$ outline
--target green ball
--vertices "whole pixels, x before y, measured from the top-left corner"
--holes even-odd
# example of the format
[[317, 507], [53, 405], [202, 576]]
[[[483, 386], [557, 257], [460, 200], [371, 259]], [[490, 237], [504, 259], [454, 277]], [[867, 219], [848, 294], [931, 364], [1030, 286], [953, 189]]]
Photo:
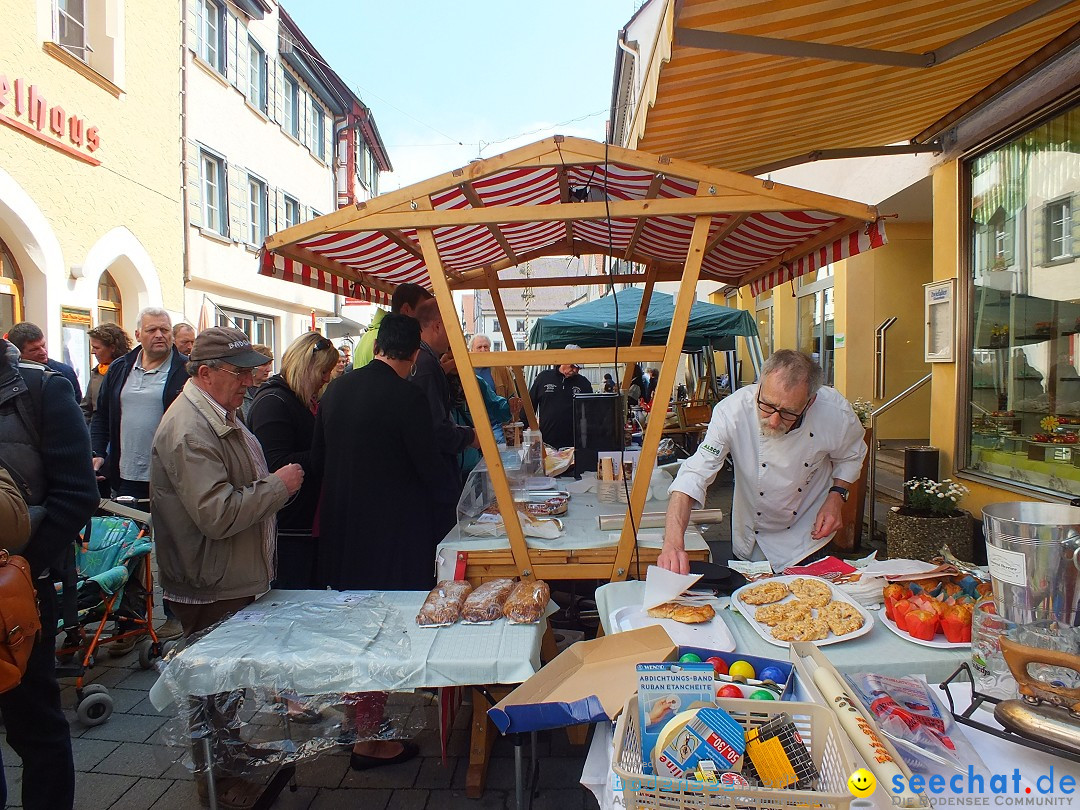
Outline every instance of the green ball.
[[751, 693], [748, 697], [752, 700], [775, 700], [775, 696], [770, 690], [758, 689]]
[[679, 663], [700, 663], [702, 659], [697, 654], [691, 653], [686, 653], [679, 658]]

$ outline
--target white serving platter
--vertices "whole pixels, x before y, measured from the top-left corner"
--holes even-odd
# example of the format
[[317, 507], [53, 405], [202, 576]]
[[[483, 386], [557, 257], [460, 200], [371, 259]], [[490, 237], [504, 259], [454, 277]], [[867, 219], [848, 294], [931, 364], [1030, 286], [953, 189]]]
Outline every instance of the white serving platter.
[[[875, 620], [868, 610], [827, 580], [819, 577], [784, 575], [754, 581], [732, 593], [732, 607], [740, 612], [753, 629], [767, 642], [777, 646], [790, 647], [790, 642], [781, 641], [773, 637], [770, 626], [755, 621], [754, 617], [756, 610], [763, 605], [747, 605], [740, 599], [744, 591], [767, 582], [775, 582], [787, 584], [798, 579], [812, 579], [822, 582], [830, 588], [833, 600], [845, 602], [856, 608], [864, 620], [862, 627], [855, 631], [838, 636], [830, 632], [826, 639], [810, 642], [819, 647], [842, 642], [863, 636], [870, 631]], [[793, 601], [796, 597], [790, 594], [775, 604]]]
[[613, 611], [610, 616], [610, 624], [616, 633], [654, 625], [662, 626], [673, 641], [680, 646], [690, 646], [724, 652], [729, 652], [735, 649], [736, 643], [723, 617], [720, 607], [714, 602], [710, 602], [717, 614], [710, 621], [697, 624], [685, 624], [669, 619], [662, 619], [649, 616], [642, 606], [624, 606]]
[[885, 613], [883, 608], [878, 618], [884, 626], [901, 638], [911, 643], [927, 647], [943, 649], [962, 649], [971, 647], [971, 642], [951, 642], [945, 639], [944, 635], [939, 633], [941, 640], [937, 640], [937, 636], [932, 640], [924, 640], [915, 638], [900, 629], [893, 620], [889, 619]]

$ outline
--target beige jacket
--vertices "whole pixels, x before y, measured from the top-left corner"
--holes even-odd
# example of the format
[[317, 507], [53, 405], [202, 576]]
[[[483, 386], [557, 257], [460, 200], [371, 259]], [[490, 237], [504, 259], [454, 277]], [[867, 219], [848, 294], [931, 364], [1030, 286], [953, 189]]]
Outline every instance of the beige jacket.
[[154, 437], [150, 473], [150, 494], [156, 552], [162, 589], [173, 595], [218, 601], [261, 594], [270, 587], [274, 553], [268, 559], [263, 544], [262, 521], [273, 516], [290, 498], [283, 482], [272, 474], [258, 480], [241, 429], [227, 425], [190, 380], [163, 418]]
[[499, 397], [508, 398], [518, 395], [511, 370], [509, 367], [492, 367], [491, 369], [495, 392]]

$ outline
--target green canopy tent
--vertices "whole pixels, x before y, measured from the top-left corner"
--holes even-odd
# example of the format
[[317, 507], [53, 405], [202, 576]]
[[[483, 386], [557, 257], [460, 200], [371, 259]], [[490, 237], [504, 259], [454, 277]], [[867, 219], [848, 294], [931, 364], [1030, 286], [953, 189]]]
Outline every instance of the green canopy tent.
[[[643, 288], [631, 287], [589, 302], [538, 318], [530, 331], [529, 343], [545, 348], [562, 348], [569, 343], [588, 348], [613, 346], [618, 322], [618, 344], [624, 346], [630, 345], [643, 294]], [[731, 353], [729, 362], [734, 363], [735, 337], [745, 338], [755, 370], [760, 370], [761, 354], [757, 324], [751, 312], [697, 301], [692, 306], [683, 347], [684, 352], [698, 352], [706, 347]], [[675, 308], [673, 296], [653, 290], [650, 300], [642, 340], [643, 345], [663, 345], [667, 343]]]
[[[642, 288], [632, 287], [608, 296], [538, 318], [530, 332], [530, 343], [548, 348], [560, 348], [568, 344], [575, 344], [584, 348], [610, 346], [615, 344], [615, 325], [618, 320], [618, 343], [629, 346], [643, 294]], [[750, 312], [697, 301], [692, 307], [683, 350], [693, 351], [709, 345], [716, 350], [729, 350], [733, 348], [736, 335], [755, 339], [758, 335], [757, 325]], [[675, 308], [673, 296], [654, 290], [650, 300], [642, 341], [646, 345], [662, 345], [667, 342]]]

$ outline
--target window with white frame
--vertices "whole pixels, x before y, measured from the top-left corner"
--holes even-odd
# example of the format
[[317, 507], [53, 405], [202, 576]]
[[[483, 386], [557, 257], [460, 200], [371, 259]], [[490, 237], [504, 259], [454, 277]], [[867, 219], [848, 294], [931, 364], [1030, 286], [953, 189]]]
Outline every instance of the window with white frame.
[[366, 189], [374, 194], [375, 192], [372, 186], [371, 167], [370, 150], [362, 132], [358, 128], [356, 135], [356, 169], [359, 181]]
[[286, 195], [284, 198], [285, 227], [290, 227], [300, 223], [300, 205], [298, 200]]
[[502, 351], [503, 347], [503, 343], [497, 340], [492, 342], [492, 351]]
[[203, 228], [224, 236], [228, 235], [227, 197], [224, 159], [203, 150], [200, 160], [202, 197]]
[[325, 161], [326, 157], [324, 130], [325, 114], [319, 102], [312, 95], [311, 100], [312, 115], [310, 125], [310, 143], [313, 154], [321, 160]]
[[262, 244], [268, 232], [268, 220], [267, 187], [263, 181], [249, 174], [248, 181], [248, 243], [257, 246]]
[[216, 325], [238, 329], [247, 335], [252, 344], [259, 344], [274, 348], [274, 338], [275, 326], [273, 318], [255, 313], [220, 307], [217, 308]]
[[300, 109], [299, 104], [299, 83], [285, 70], [283, 86], [283, 118], [282, 125], [286, 132], [295, 138], [299, 138]]
[[225, 74], [226, 68], [225, 53], [225, 11], [223, 3], [213, 0], [199, 0], [198, 11], [198, 55], [221, 74]]
[[249, 38], [249, 97], [251, 104], [266, 114], [268, 101], [267, 82], [267, 62], [265, 53], [261, 47], [253, 38]]
[[520, 351], [524, 351], [526, 349], [526, 345], [524, 341], [517, 341], [515, 345], [516, 345], [516, 349]]
[[89, 62], [89, 48], [87, 38], [87, 17], [86, 0], [54, 0], [54, 39], [57, 44], [66, 51], [84, 62]]
[[491, 318], [491, 332], [498, 334], [501, 330], [500, 324], [498, 318]]
[[1071, 209], [1071, 201], [1069, 197], [1049, 203], [1045, 208], [1047, 243], [1047, 256], [1050, 261], [1056, 261], [1071, 258], [1073, 254], [1071, 232], [1072, 228]]
[[758, 294], [755, 298], [755, 318], [757, 322], [760, 344], [763, 356], [767, 358], [771, 355], [773, 343], [773, 298], [772, 289]]
[[522, 319], [516, 319], [516, 324], [515, 331], [522, 332], [526, 331], [526, 320]]
[[797, 330], [797, 349], [813, 357], [821, 366], [824, 372], [825, 385], [833, 385], [834, 377], [833, 365], [835, 322], [835, 302], [833, 266], [829, 265], [800, 277], [798, 293]]

